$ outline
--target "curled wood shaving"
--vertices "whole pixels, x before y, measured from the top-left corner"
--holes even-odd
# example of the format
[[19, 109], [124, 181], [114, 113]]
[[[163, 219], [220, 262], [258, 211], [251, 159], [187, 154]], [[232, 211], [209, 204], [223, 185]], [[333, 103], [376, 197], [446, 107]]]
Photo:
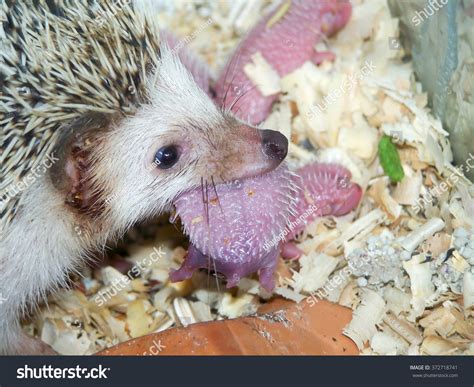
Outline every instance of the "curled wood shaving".
[[444, 227], [445, 223], [442, 219], [438, 218], [433, 218], [429, 220], [422, 226], [405, 237], [403, 241], [402, 245], [404, 249], [411, 252], [423, 242], [427, 238], [432, 235], [436, 232], [441, 231]]
[[412, 297], [411, 304], [413, 308], [413, 312], [416, 317], [420, 316], [423, 312], [429, 300], [435, 293], [435, 289], [431, 279], [432, 277], [432, 272], [430, 268], [430, 263], [426, 261], [426, 257], [423, 253], [412, 257], [412, 259], [402, 264], [404, 268], [410, 277], [411, 285], [410, 285]]
[[315, 291], [325, 284], [329, 276], [333, 271], [339, 262], [339, 259], [327, 255], [322, 253], [311, 253], [300, 258], [301, 270], [294, 273], [292, 286], [298, 293], [302, 290], [309, 292]]
[[463, 285], [463, 302], [466, 314], [467, 313], [473, 313], [474, 311], [474, 273], [469, 271], [464, 274]]
[[264, 97], [276, 94], [281, 91], [280, 84], [280, 78], [277, 72], [273, 68], [265, 59], [259, 51], [251, 57], [253, 63], [249, 63], [244, 66], [244, 71], [247, 76], [258, 89]]
[[370, 346], [373, 351], [379, 354], [384, 355], [394, 355], [403, 354], [407, 352], [409, 344], [399, 336], [395, 334], [389, 330], [384, 330], [386, 331], [376, 332], [370, 340]]
[[344, 329], [343, 333], [355, 342], [359, 349], [364, 349], [365, 343], [371, 339], [377, 331], [376, 326], [382, 322], [385, 311], [385, 303], [382, 297], [379, 296], [376, 292], [369, 290], [365, 290], [362, 296], [361, 303], [355, 310], [353, 314], [353, 318], [349, 325]]
[[382, 223], [386, 219], [386, 215], [379, 209], [375, 209], [366, 215], [358, 219], [349, 226], [331, 245], [339, 250], [343, 245], [347, 241], [354, 239], [361, 239], [368, 235], [378, 224]]

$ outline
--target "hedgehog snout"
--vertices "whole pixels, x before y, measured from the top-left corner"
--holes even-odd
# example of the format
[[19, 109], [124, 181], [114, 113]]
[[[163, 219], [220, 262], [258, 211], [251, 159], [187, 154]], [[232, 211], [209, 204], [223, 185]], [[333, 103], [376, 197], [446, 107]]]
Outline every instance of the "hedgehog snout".
[[274, 160], [279, 164], [286, 157], [288, 150], [288, 140], [284, 135], [277, 131], [265, 129], [262, 132], [262, 144], [263, 150], [265, 154], [269, 159]]
[[277, 131], [265, 129], [259, 129], [236, 121], [225, 128], [220, 127], [219, 130], [212, 134], [212, 139], [216, 145], [214, 149], [212, 146], [203, 148], [204, 150], [200, 153], [202, 170], [200, 174], [209, 176], [213, 175], [216, 182], [220, 183], [256, 177], [270, 172], [276, 169], [286, 157], [288, 150], [288, 140], [282, 134]]

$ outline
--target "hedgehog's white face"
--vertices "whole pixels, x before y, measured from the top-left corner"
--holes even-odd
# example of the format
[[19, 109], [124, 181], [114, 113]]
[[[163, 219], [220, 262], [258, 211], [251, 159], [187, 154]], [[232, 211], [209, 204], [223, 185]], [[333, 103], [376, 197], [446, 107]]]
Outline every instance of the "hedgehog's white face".
[[222, 112], [196, 84], [190, 75], [178, 61], [171, 59], [164, 61], [159, 73], [153, 78], [150, 88], [151, 102], [140, 109], [136, 115], [118, 123], [105, 138], [96, 161], [94, 180], [103, 188], [103, 200], [116, 226], [125, 228], [138, 220], [150, 217], [169, 208], [170, 204], [183, 192], [202, 185], [210, 187], [215, 184], [256, 176], [276, 168], [286, 156], [288, 143], [285, 137], [278, 132], [253, 128]]

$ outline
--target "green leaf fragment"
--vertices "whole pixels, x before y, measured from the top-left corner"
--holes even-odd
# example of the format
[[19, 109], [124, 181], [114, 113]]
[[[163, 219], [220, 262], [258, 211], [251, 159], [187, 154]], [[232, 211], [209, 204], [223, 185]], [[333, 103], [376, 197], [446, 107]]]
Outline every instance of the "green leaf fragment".
[[392, 182], [400, 182], [404, 176], [404, 172], [401, 163], [399, 154], [396, 146], [392, 142], [390, 136], [384, 135], [380, 140], [378, 146], [378, 153], [381, 165], [385, 173], [389, 177]]

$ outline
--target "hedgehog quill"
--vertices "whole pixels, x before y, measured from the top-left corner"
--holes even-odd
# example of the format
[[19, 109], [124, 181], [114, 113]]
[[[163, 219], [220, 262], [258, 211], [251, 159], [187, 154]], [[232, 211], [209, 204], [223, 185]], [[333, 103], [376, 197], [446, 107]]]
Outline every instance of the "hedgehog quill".
[[[160, 30], [156, 21], [126, 4], [116, 13], [112, 2], [91, 3], [85, 0], [4, 2], [2, 6], [4, 39], [0, 67], [0, 123], [2, 127], [0, 286], [0, 353], [51, 353], [50, 347], [23, 334], [18, 322], [52, 291], [67, 285], [68, 274], [75, 272], [107, 243], [120, 237], [137, 222], [153, 218], [176, 207], [192, 244], [181, 269], [173, 274], [175, 281], [185, 278], [201, 267], [209, 267], [224, 274], [232, 287], [242, 277], [258, 271], [262, 285], [268, 289], [273, 287], [273, 273], [281, 244], [267, 252], [262, 246], [277, 235], [310, 204], [318, 204], [313, 216], [347, 213], [359, 202], [361, 191], [343, 168], [330, 165], [310, 165], [299, 171], [291, 171], [284, 161], [288, 150], [288, 139], [277, 131], [261, 129], [256, 126], [265, 116], [277, 96], [265, 97], [255, 91], [235, 97], [227, 92], [236, 81], [248, 86], [241, 72], [243, 64], [233, 59], [224, 74], [211, 89], [210, 78], [203, 64], [183, 50], [173, 52], [175, 40], [170, 33]], [[278, 46], [279, 34], [272, 41], [270, 28], [290, 31], [296, 41], [304, 31], [290, 26], [318, 25], [291, 58], [292, 65], [279, 70], [283, 74], [308, 59], [317, 59], [312, 48], [323, 32], [333, 33], [344, 25], [350, 15], [350, 4], [337, 2], [293, 1], [286, 15], [274, 21], [270, 13], [241, 46], [241, 52], [265, 51], [260, 44], [280, 52], [271, 62], [285, 61], [284, 51]], [[35, 174], [48, 157], [55, 161]], [[97, 23], [96, 16], [114, 14]], [[237, 180], [243, 183], [236, 188], [227, 183]], [[246, 57], [237, 51], [235, 58]]]

